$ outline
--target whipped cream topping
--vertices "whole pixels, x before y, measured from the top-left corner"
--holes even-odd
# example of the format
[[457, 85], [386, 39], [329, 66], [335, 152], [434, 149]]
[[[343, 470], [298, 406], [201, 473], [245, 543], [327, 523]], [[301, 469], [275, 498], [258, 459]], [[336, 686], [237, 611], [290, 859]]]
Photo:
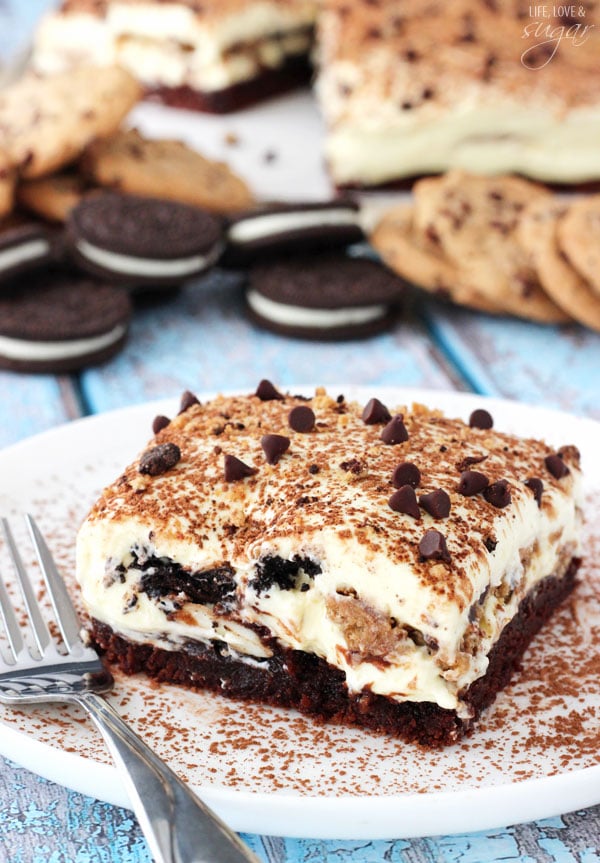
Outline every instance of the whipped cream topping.
[[[382, 425], [365, 425], [359, 406], [340, 403], [320, 391], [310, 403], [317, 422], [311, 433], [295, 433], [287, 423], [290, 409], [307, 403], [288, 396], [282, 401], [261, 402], [257, 397], [223, 398], [190, 408], [171, 422], [152, 443], [175, 442], [183, 454], [178, 466], [155, 478], [139, 474], [137, 461], [107, 490], [80, 530], [77, 545], [77, 574], [89, 613], [121, 634], [169, 649], [179, 649], [188, 639], [209, 642], [216, 637], [251, 662], [268, 662], [270, 647], [257, 636], [255, 625], [265, 626], [282, 646], [314, 653], [344, 672], [352, 693], [367, 688], [396, 700], [430, 701], [468, 717], [470, 708], [461, 700], [461, 691], [486, 672], [489, 651], [517, 611], [520, 600], [543, 578], [552, 574], [560, 578], [579, 547], [581, 478], [575, 451], [568, 448], [562, 453], [570, 473], [557, 480], [544, 465], [552, 450], [544, 444], [466, 426], [422, 409], [392, 408], [403, 413], [409, 441], [393, 446], [381, 441]], [[152, 597], [142, 588], [143, 561], [172, 560], [190, 574], [227, 564], [232, 574], [232, 600], [216, 604], [187, 602], [182, 594]], [[393, 467], [405, 459], [421, 468], [420, 495], [442, 487], [451, 497], [449, 517], [437, 519], [422, 508], [420, 520], [390, 509]], [[464, 458], [482, 458], [476, 465], [492, 481], [508, 479], [511, 504], [499, 509], [479, 494], [467, 498], [456, 491]], [[431, 528], [444, 533], [451, 561], [421, 559], [418, 549], [420, 538]], [[267, 465], [259, 440], [265, 432], [288, 435], [291, 445], [276, 465]], [[232, 454], [258, 470], [254, 476], [237, 482], [224, 482], [222, 453]], [[296, 561], [297, 573], [289, 587], [268, 576], [268, 560]], [[541, 508], [525, 482], [531, 475], [544, 478]]]
[[124, 275], [156, 278], [185, 277], [198, 272], [207, 267], [215, 257], [199, 255], [170, 260], [145, 258], [112, 252], [97, 246], [84, 239], [79, 239], [75, 244], [77, 251], [86, 259], [104, 269]]
[[325, 329], [364, 324], [380, 319], [388, 312], [389, 307], [382, 305], [369, 305], [354, 307], [343, 307], [335, 309], [321, 309], [298, 306], [276, 302], [254, 290], [249, 290], [246, 295], [247, 303], [256, 314], [276, 324], [321, 329]]
[[41, 362], [75, 358], [97, 352], [114, 344], [122, 338], [128, 328], [124, 325], [118, 325], [107, 333], [92, 337], [76, 339], [53, 341], [37, 341], [0, 336], [0, 354], [6, 359], [16, 361], [30, 361]]

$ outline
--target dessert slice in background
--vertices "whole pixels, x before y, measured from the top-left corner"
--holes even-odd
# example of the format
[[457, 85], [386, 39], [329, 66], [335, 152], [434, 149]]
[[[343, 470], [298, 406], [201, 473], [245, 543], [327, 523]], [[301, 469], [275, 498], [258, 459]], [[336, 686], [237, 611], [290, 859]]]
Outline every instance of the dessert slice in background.
[[[458, 167], [483, 174], [516, 173], [555, 183], [579, 183], [600, 178], [600, 152], [596, 143], [600, 135], [600, 8], [596, 2], [575, 7], [575, 20], [567, 20], [569, 6], [562, 17], [552, 17], [552, 7], [540, 7], [503, 0], [487, 3], [458, 2], [400, 3], [395, 0], [350, 3], [345, 0], [324, 0], [318, 22], [318, 95], [327, 126], [326, 156], [332, 177], [337, 186], [375, 186]], [[551, 16], [542, 20], [545, 36], [538, 34], [536, 8]]]
[[117, 63], [130, 71], [149, 93], [170, 105], [220, 113], [239, 109], [251, 103], [309, 81], [310, 75], [308, 55], [312, 42], [317, 3], [313, 0], [208, 0], [201, 3], [185, 0], [154, 2], [150, 0], [65, 0], [58, 10], [47, 15], [38, 28], [34, 45], [33, 64], [42, 73], [68, 68], [85, 61], [101, 64]]

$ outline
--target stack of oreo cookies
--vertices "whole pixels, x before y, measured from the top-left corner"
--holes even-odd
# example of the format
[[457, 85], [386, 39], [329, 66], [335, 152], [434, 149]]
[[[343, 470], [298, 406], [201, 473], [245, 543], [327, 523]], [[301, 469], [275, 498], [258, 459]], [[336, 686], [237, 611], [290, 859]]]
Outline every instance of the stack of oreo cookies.
[[255, 323], [282, 335], [319, 340], [338, 340], [366, 337], [388, 328], [394, 322], [404, 283], [388, 269], [370, 258], [357, 253], [357, 245], [364, 241], [358, 204], [350, 199], [341, 199], [328, 202], [264, 206], [230, 220], [227, 229], [227, 244], [223, 259], [226, 265], [247, 268], [246, 300], [248, 313]]

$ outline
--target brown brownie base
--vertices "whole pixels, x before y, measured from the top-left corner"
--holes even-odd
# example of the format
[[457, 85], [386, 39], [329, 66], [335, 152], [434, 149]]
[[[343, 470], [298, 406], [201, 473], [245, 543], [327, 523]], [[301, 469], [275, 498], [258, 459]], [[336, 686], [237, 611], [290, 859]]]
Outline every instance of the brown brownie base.
[[348, 693], [344, 673], [312, 654], [281, 648], [260, 668], [226, 656], [223, 644], [216, 642], [210, 645], [190, 641], [186, 651], [170, 651], [125, 640], [106, 625], [96, 620], [92, 620], [92, 638], [109, 662], [117, 665], [128, 674], [143, 671], [155, 680], [217, 691], [226, 696], [295, 709], [326, 722], [360, 726], [434, 748], [453, 743], [470, 730], [475, 721], [511, 678], [531, 640], [574, 587], [579, 560], [574, 558], [562, 579], [550, 576], [543, 580], [522, 600], [517, 614], [505, 629], [490, 654], [487, 673], [470, 686], [463, 696], [474, 712], [473, 719], [463, 720], [453, 711], [429, 702], [397, 702], [372, 692]]
[[295, 56], [290, 58], [278, 69], [264, 69], [260, 75], [222, 90], [212, 91], [204, 91], [196, 90], [186, 85], [175, 87], [158, 86], [146, 88], [146, 100], [157, 101], [172, 107], [217, 114], [229, 113], [243, 109], [251, 105], [309, 84], [312, 76], [312, 68], [307, 56]]

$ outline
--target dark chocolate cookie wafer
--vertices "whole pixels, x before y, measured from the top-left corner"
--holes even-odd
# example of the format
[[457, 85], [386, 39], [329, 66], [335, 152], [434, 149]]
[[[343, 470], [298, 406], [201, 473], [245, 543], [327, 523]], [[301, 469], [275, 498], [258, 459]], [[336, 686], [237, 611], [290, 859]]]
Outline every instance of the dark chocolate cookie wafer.
[[27, 222], [19, 223], [13, 221], [0, 228], [0, 285], [18, 274], [28, 272], [51, 262], [57, 253], [57, 244], [52, 233], [44, 225]]
[[329, 253], [304, 258], [292, 257], [256, 266], [251, 270], [246, 298], [250, 314], [256, 322], [273, 331], [302, 338], [331, 340], [363, 337], [379, 332], [393, 323], [403, 288], [403, 282], [383, 266], [369, 259], [348, 256], [342, 253]]
[[230, 221], [226, 230], [227, 244], [223, 259], [225, 266], [238, 266], [264, 259], [265, 255], [278, 255], [301, 251], [339, 248], [364, 240], [364, 234], [361, 226], [359, 205], [353, 199], [342, 199], [323, 202], [284, 203], [269, 204], [240, 215]]
[[96, 194], [84, 200], [71, 211], [67, 223], [67, 237], [73, 254], [80, 266], [90, 272], [131, 286], [160, 287], [179, 285], [185, 280], [206, 270], [215, 263], [222, 250], [222, 224], [218, 218], [197, 208], [173, 201], [112, 193]]
[[131, 313], [131, 300], [125, 289], [56, 271], [44, 271], [16, 279], [0, 293], [0, 367], [29, 372], [66, 372], [102, 362], [115, 354], [125, 342]]

